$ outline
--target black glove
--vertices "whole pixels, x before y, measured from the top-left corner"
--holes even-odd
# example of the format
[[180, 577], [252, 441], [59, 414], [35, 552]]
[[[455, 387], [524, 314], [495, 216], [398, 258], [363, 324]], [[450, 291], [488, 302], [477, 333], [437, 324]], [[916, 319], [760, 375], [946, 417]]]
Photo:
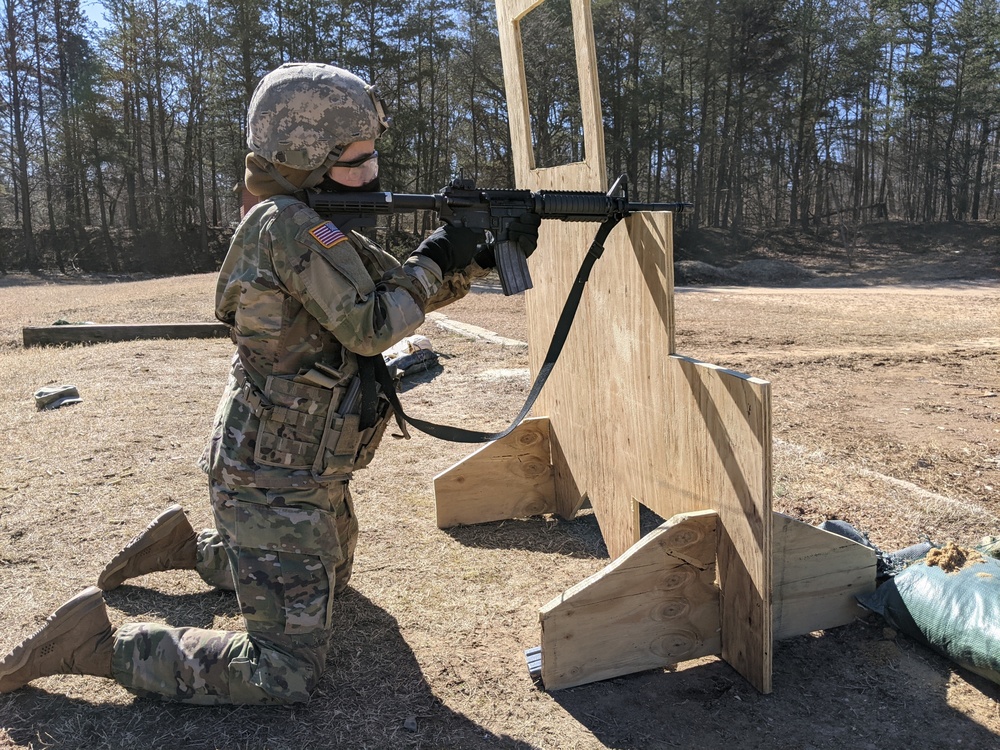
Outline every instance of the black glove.
[[[528, 211], [522, 214], [509, 225], [507, 232], [508, 239], [517, 243], [519, 248], [527, 259], [536, 249], [541, 218], [538, 214]], [[475, 257], [476, 262], [483, 268], [492, 268], [496, 265], [494, 251], [492, 245], [478, 253]]]
[[444, 274], [467, 267], [486, 240], [485, 233], [467, 228], [444, 225], [436, 230], [418, 246], [414, 253], [426, 256], [438, 264]]

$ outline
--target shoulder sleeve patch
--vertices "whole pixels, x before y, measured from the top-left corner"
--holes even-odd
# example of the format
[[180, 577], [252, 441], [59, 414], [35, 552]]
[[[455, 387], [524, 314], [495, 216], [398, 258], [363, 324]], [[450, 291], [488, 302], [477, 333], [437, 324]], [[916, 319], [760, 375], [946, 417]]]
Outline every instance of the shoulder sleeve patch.
[[[357, 251], [349, 237], [344, 236], [336, 226], [330, 222], [325, 222], [310, 229], [310, 224], [303, 225], [296, 236], [296, 241], [308, 251], [300, 260], [306, 265], [319, 259], [342, 275], [356, 290], [359, 296], [365, 297], [375, 290], [375, 284]], [[341, 239], [329, 238], [324, 241], [326, 226]]]
[[338, 244], [347, 240], [347, 237], [331, 222], [327, 221], [312, 228], [309, 233], [319, 244], [328, 249]]

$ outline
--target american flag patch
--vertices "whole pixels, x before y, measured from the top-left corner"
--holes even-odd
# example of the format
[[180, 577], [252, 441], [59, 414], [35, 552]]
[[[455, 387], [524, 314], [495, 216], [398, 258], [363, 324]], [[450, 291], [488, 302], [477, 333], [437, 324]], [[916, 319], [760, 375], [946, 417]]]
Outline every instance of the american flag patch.
[[345, 235], [331, 222], [328, 221], [313, 228], [309, 233], [325, 248], [330, 248], [339, 243], [347, 239]]

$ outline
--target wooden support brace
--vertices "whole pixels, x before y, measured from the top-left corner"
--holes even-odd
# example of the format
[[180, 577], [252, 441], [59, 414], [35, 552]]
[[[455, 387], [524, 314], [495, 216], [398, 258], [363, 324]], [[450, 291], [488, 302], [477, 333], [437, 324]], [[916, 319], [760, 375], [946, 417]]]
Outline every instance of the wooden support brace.
[[773, 550], [773, 627], [776, 640], [852, 623], [859, 614], [856, 596], [874, 591], [876, 584], [876, 555], [874, 550], [844, 537], [806, 524], [779, 513], [774, 513]]
[[542, 634], [542, 682], [547, 690], [561, 689], [639, 671], [668, 665], [721, 651], [719, 624], [719, 591], [716, 585], [716, 512], [701, 511], [673, 517], [646, 536], [608, 566], [552, 600], [540, 610]]
[[63, 325], [39, 327], [26, 327], [22, 329], [24, 347], [52, 345], [87, 344], [147, 339], [224, 338], [229, 337], [229, 328], [221, 323], [173, 323], [171, 324], [110, 324]]
[[[571, 588], [540, 609], [542, 640], [540, 659], [534, 651], [529, 659], [546, 690], [557, 690], [705, 656], [724, 653], [716, 559], [719, 537], [719, 518], [713, 510], [677, 515], [643, 538], [607, 567]], [[872, 549], [777, 513], [773, 517], [775, 539], [773, 625], [776, 636], [784, 638], [851, 623], [858, 614], [855, 596], [875, 589], [875, 555]]]
[[546, 417], [527, 419], [505, 438], [488, 444], [436, 476], [434, 482], [438, 527], [443, 529], [454, 526], [533, 516], [556, 511], [554, 480], [550, 454], [549, 422]]

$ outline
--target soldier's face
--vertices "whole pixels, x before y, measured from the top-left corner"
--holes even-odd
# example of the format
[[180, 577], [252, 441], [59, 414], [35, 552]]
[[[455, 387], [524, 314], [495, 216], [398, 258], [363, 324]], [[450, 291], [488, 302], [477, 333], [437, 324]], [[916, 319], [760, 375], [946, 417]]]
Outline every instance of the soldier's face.
[[335, 164], [330, 167], [328, 175], [332, 180], [342, 185], [350, 187], [360, 187], [373, 181], [378, 175], [378, 159], [374, 140], [353, 142], [346, 147]]

